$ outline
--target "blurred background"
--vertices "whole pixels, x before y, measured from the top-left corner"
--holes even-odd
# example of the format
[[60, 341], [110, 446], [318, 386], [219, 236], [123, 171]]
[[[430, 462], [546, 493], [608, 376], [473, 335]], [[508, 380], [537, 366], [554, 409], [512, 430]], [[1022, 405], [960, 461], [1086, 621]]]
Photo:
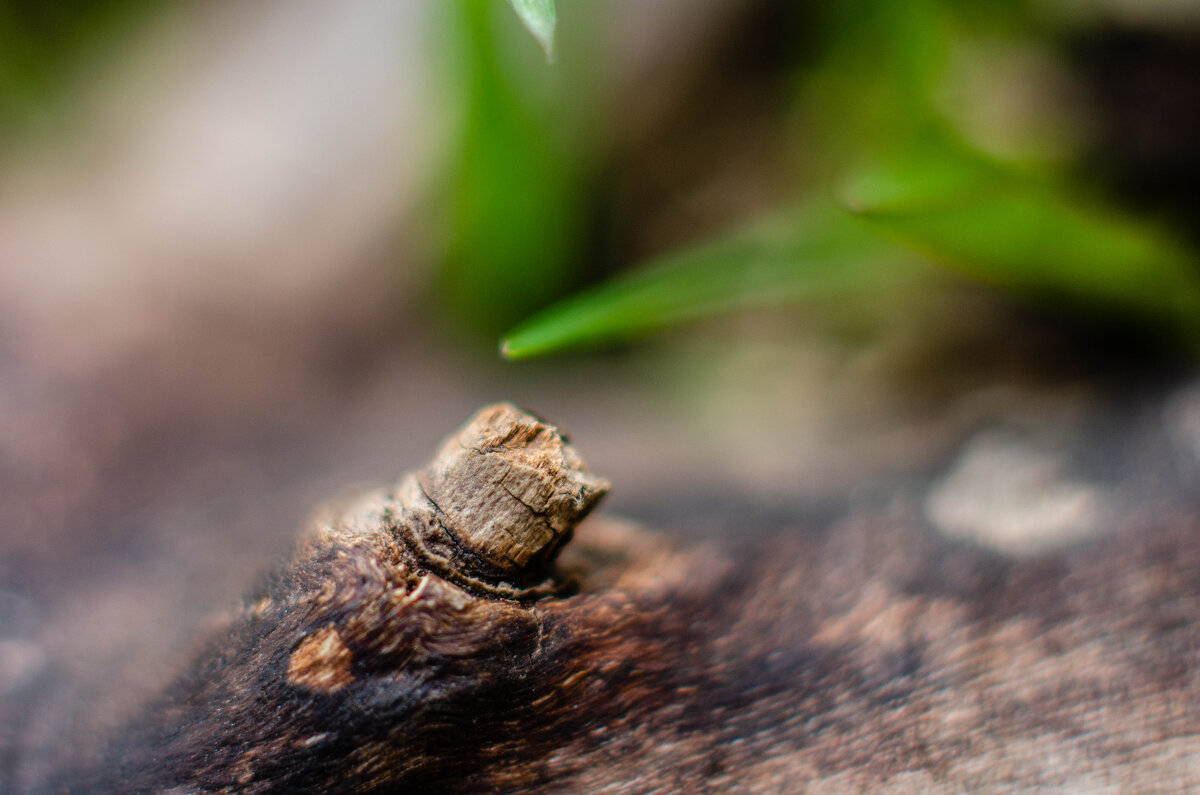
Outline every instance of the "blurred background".
[[[1052, 0], [961, 4], [944, 0], [852, 0], [838, 4], [754, 0], [594, 0], [558, 8], [553, 64], [504, 0], [207, 3], [137, 0], [44, 3], [0, 1], [0, 694], [8, 701], [0, 750], [12, 784], [35, 779], [64, 731], [84, 754], [97, 726], [116, 725], [205, 625], [282, 552], [314, 505], [354, 485], [385, 482], [424, 460], [438, 439], [484, 402], [509, 399], [564, 425], [594, 468], [615, 482], [608, 508], [686, 535], [730, 534], [894, 501], [903, 484], [937, 476], [994, 481], [996, 472], [1037, 471], [1037, 489], [1059, 476], [1052, 444], [1110, 416], [1106, 407], [1187, 376], [1200, 344], [1200, 272], [1195, 254], [1200, 168], [1200, 4], [1183, 0]], [[1023, 520], [1068, 533], [1100, 511], [1099, 495], [1069, 477], [1050, 490], [1048, 516]], [[970, 506], [936, 491], [923, 505], [938, 529], [981, 537]], [[1200, 395], [1184, 395], [1169, 412], [1187, 456], [1200, 451]], [[1003, 514], [1004, 494], [979, 500]], [[967, 438], [966, 458], [945, 469]]]

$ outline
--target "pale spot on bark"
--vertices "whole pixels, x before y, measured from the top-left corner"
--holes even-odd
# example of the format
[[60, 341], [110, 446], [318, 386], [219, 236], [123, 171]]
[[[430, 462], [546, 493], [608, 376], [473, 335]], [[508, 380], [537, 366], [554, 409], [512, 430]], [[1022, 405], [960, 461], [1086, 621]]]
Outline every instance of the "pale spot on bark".
[[1166, 427], [1172, 444], [1178, 455], [1183, 469], [1189, 476], [1194, 477], [1200, 473], [1200, 383], [1196, 383], [1178, 392], [1168, 403], [1164, 410]]
[[306, 637], [293, 652], [288, 663], [286, 677], [290, 684], [323, 693], [333, 693], [354, 681], [351, 670], [352, 654], [342, 640], [335, 627], [331, 625]]
[[1047, 553], [1099, 534], [1108, 528], [1104, 518], [1110, 514], [1106, 500], [1098, 487], [1067, 477], [1065, 458], [1032, 442], [998, 433], [984, 433], [974, 438], [960, 456], [952, 471], [933, 486], [925, 502], [925, 513], [932, 524], [947, 535], [967, 539], [1007, 555], [1026, 556]]

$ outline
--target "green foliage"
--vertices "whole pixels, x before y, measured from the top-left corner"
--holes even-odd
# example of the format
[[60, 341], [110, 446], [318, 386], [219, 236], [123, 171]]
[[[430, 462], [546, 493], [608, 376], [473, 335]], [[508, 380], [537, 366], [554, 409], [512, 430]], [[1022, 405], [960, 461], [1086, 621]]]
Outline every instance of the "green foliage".
[[508, 0], [511, 6], [521, 19], [526, 27], [542, 47], [548, 62], [554, 62], [554, 44], [556, 21], [555, 0]]
[[506, 48], [508, 29], [516, 29], [502, 5], [474, 0], [460, 0], [445, 7], [452, 13], [453, 55], [460, 74], [455, 90], [462, 103], [457, 145], [443, 198], [445, 237], [439, 279], [442, 300], [464, 329], [493, 335], [576, 286], [572, 270], [563, 264], [578, 261], [585, 216], [583, 186], [590, 160], [590, 141], [577, 119], [588, 102], [568, 104], [565, 90], [569, 86], [561, 66], [547, 70], [530, 47]]
[[908, 284], [924, 269], [917, 260], [871, 231], [862, 221], [829, 202], [815, 200], [739, 230], [664, 257], [639, 270], [556, 304], [510, 333], [502, 343], [502, 352], [509, 359], [525, 358], [568, 347], [588, 347], [701, 317], [762, 305], [801, 301], [828, 301], [869, 291], [884, 291]]
[[1163, 230], [1075, 197], [1049, 179], [1030, 176], [986, 162], [955, 162], [949, 147], [932, 163], [926, 159], [894, 164], [884, 173], [861, 175], [850, 200], [856, 211], [882, 234], [931, 259], [988, 285], [1068, 308], [1158, 322], [1190, 336], [1200, 320], [1200, 285], [1195, 258]]
[[717, 313], [782, 301], [817, 302], [838, 295], [930, 283], [923, 261], [943, 266], [977, 281], [1051, 306], [1159, 323], [1192, 340], [1200, 340], [1200, 276], [1196, 257], [1163, 231], [1094, 200], [1084, 201], [1056, 175], [994, 160], [961, 132], [939, 103], [952, 52], [971, 48], [975, 36], [1033, 36], [1033, 23], [1018, 4], [990, 4], [969, 10], [947, 0], [857, 0], [823, 6], [818, 64], [800, 77], [797, 101], [805, 122], [798, 141], [812, 160], [823, 164], [818, 182], [804, 189], [791, 210], [672, 254], [545, 310], [512, 331], [501, 345], [511, 359], [626, 337]]
[[164, 4], [161, 0], [64, 0], [53, 2], [34, 0], [0, 0], [0, 132], [8, 132], [32, 119], [53, 114], [60, 99], [67, 95], [74, 82], [91, 71], [97, 61], [114, 52], [130, 30]]

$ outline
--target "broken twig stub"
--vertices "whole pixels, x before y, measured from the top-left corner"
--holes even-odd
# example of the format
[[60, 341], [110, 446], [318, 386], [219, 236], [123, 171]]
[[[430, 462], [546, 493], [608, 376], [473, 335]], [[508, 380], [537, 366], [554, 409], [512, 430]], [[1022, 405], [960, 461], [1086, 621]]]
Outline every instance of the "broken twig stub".
[[364, 780], [395, 783], [446, 765], [457, 743], [431, 741], [448, 727], [446, 709], [461, 710], [467, 693], [501, 695], [502, 683], [525, 678], [543, 650], [545, 626], [532, 604], [563, 591], [567, 581], [553, 572], [554, 557], [607, 490], [609, 484], [592, 474], [556, 428], [506, 403], [485, 408], [446, 440], [431, 463], [392, 487], [366, 493], [316, 523], [291, 559], [269, 578], [265, 587], [143, 719], [111, 744], [107, 759], [75, 780], [100, 788], [160, 789], [166, 784], [200, 790], [261, 791], [311, 786], [323, 790], [344, 777], [335, 768], [365, 764]]
[[573, 530], [608, 490], [608, 483], [588, 472], [582, 460], [555, 428], [505, 403], [485, 408], [444, 443], [429, 466], [405, 479], [397, 491], [396, 529], [417, 558], [416, 566], [427, 568], [466, 589], [509, 598], [533, 598], [551, 592], [554, 584], [545, 581], [546, 568]]

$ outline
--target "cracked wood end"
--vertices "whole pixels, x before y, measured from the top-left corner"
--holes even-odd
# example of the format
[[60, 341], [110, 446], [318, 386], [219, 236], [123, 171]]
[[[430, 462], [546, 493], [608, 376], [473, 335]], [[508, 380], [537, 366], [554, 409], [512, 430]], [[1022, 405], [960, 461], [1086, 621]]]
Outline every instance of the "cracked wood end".
[[588, 472], [582, 460], [556, 428], [504, 402], [485, 408], [444, 442], [431, 464], [413, 476], [401, 488], [406, 538], [427, 565], [461, 583], [495, 593], [503, 591], [501, 583], [526, 584], [538, 579], [578, 523], [587, 515], [609, 488], [608, 483]]

